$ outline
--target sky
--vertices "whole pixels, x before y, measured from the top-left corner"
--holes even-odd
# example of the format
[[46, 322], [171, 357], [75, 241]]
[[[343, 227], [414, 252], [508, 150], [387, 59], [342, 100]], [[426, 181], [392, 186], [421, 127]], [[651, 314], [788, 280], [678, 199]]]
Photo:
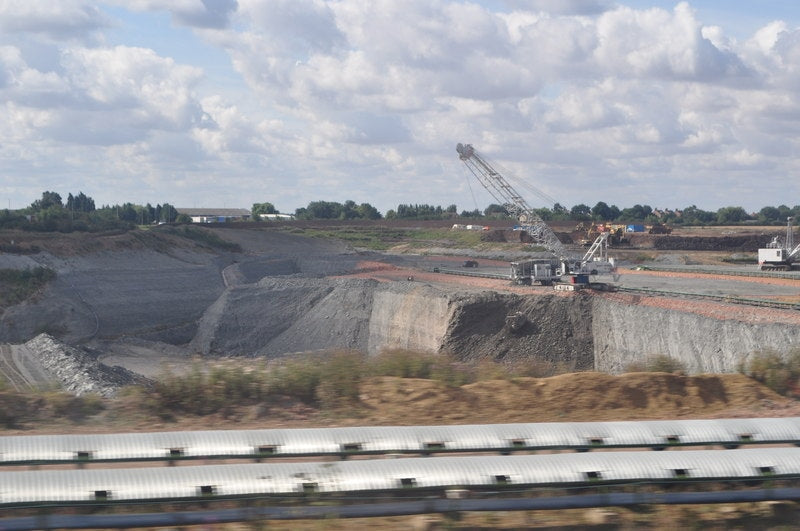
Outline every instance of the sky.
[[800, 205], [800, 5], [794, 0], [697, 0], [690, 2], [647, 0], [112, 0], [100, 3], [79, 0], [0, 0], [0, 208], [24, 208], [47, 191], [89, 195], [98, 205], [162, 203], [197, 208], [245, 208], [267, 201], [286, 214], [315, 200], [368, 203], [384, 213], [400, 204], [457, 205], [458, 210], [482, 209], [494, 201], [457, 158], [456, 144], [469, 143], [512, 181], [534, 207], [552, 207], [539, 197], [551, 197], [566, 207], [603, 201], [624, 208], [639, 204], [675, 209], [693, 205], [708, 210], [737, 205], [754, 212], [765, 206]]

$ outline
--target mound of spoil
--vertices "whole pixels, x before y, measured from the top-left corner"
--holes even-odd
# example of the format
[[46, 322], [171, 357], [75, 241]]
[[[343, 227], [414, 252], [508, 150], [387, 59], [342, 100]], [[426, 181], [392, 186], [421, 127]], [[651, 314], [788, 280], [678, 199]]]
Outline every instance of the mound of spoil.
[[366, 407], [366, 416], [356, 419], [359, 424], [442, 424], [635, 420], [682, 418], [764, 417], [795, 416], [800, 408], [797, 403], [779, 395], [749, 377], [739, 374], [689, 376], [665, 373], [629, 373], [617, 376], [594, 372], [564, 374], [548, 378], [522, 378], [483, 381], [459, 387], [450, 387], [438, 381], [386, 377], [371, 379], [361, 385], [361, 401]]
[[704, 237], [698, 236], [671, 236], [661, 236], [653, 238], [653, 248], [661, 250], [712, 251], [722, 251], [755, 252], [758, 248], [763, 247], [766, 242], [764, 236], [755, 235], [735, 236]]
[[163, 431], [225, 429], [301, 428], [347, 426], [391, 426], [604, 421], [724, 418], [782, 417], [800, 416], [800, 403], [781, 396], [754, 380], [739, 374], [689, 376], [665, 373], [630, 373], [618, 376], [594, 372], [581, 372], [543, 378], [522, 377], [500, 380], [487, 380], [457, 387], [435, 380], [383, 376], [366, 378], [360, 383], [358, 401], [336, 410], [321, 410], [291, 397], [279, 397], [263, 403], [228, 407], [224, 412], [203, 416], [183, 415], [166, 422], [146, 415], [128, 414], [133, 406], [120, 399], [120, 408], [112, 406], [106, 414], [84, 420], [79, 427], [56, 421], [47, 421], [26, 426], [24, 434], [43, 433], [99, 433], [140, 431]]
[[24, 344], [25, 346], [46, 372], [51, 375], [61, 386], [63, 390], [79, 395], [93, 393], [108, 397], [113, 396], [119, 387], [135, 383], [143, 383], [143, 378], [121, 367], [102, 364], [90, 353], [70, 346], [57, 340], [46, 334], [41, 334]]

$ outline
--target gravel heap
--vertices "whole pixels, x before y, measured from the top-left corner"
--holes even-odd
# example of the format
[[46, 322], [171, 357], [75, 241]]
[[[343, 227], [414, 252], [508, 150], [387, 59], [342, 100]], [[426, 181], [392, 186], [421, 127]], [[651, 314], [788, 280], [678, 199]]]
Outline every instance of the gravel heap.
[[42, 367], [61, 383], [63, 390], [79, 395], [91, 393], [95, 393], [105, 397], [110, 397], [114, 395], [119, 387], [140, 381], [141, 377], [121, 367], [116, 366], [112, 367], [100, 363], [90, 352], [84, 351], [61, 342], [47, 334], [41, 334], [24, 344], [38, 360]]

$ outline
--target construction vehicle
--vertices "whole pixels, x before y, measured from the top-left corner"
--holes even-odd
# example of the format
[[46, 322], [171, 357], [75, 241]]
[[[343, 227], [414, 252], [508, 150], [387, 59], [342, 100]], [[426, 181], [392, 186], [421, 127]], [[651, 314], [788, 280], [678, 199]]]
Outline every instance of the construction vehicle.
[[487, 191], [517, 219], [521, 229], [526, 231], [532, 238], [535, 244], [540, 245], [553, 255], [557, 265], [554, 267], [535, 261], [512, 263], [512, 281], [518, 284], [549, 284], [555, 281], [562, 281], [573, 288], [589, 285], [589, 275], [612, 275], [617, 273], [614, 260], [608, 256], [608, 232], [601, 232], [582, 257], [569, 252], [553, 231], [503, 176], [488, 163], [486, 159], [476, 152], [472, 145], [459, 143], [456, 148], [460, 158]]
[[766, 248], [762, 248], [758, 249], [758, 259], [759, 269], [763, 271], [787, 271], [797, 268], [797, 264], [800, 264], [800, 243], [795, 248], [792, 225], [793, 217], [787, 217], [787, 226], [785, 239], [782, 242], [780, 236], [775, 236], [771, 242], [767, 244]]
[[537, 260], [528, 260], [511, 262], [511, 279], [514, 284], [529, 285], [551, 285], [560, 278], [557, 272], [559, 260], [551, 259], [539, 259]]
[[651, 234], [662, 234], [664, 235], [671, 234], [672, 229], [666, 225], [659, 223], [655, 223], [649, 228], [648, 233]]

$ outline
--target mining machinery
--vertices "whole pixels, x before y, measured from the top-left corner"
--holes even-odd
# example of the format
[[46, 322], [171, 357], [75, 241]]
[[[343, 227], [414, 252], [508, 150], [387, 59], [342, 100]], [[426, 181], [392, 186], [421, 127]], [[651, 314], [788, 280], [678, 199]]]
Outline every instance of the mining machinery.
[[800, 263], [800, 243], [795, 248], [792, 225], [793, 217], [787, 217], [787, 226], [785, 240], [782, 242], [780, 236], [775, 236], [771, 242], [764, 248], [758, 249], [758, 257], [759, 269], [765, 271], [788, 271], [797, 268], [797, 264]]
[[[569, 251], [552, 230], [527, 202], [495, 168], [469, 144], [459, 143], [456, 148], [460, 158], [482, 185], [513, 216], [518, 220], [521, 230], [525, 230], [531, 237], [535, 243], [542, 246], [553, 255], [553, 267], [548, 273], [546, 267], [539, 268], [532, 266], [544, 264], [529, 262], [512, 262], [512, 280], [518, 284], [549, 283], [555, 280], [566, 280], [573, 285], [588, 285], [588, 276], [616, 274], [615, 260], [608, 257], [608, 232], [600, 233], [582, 257]], [[543, 273], [537, 273], [540, 269]]]

